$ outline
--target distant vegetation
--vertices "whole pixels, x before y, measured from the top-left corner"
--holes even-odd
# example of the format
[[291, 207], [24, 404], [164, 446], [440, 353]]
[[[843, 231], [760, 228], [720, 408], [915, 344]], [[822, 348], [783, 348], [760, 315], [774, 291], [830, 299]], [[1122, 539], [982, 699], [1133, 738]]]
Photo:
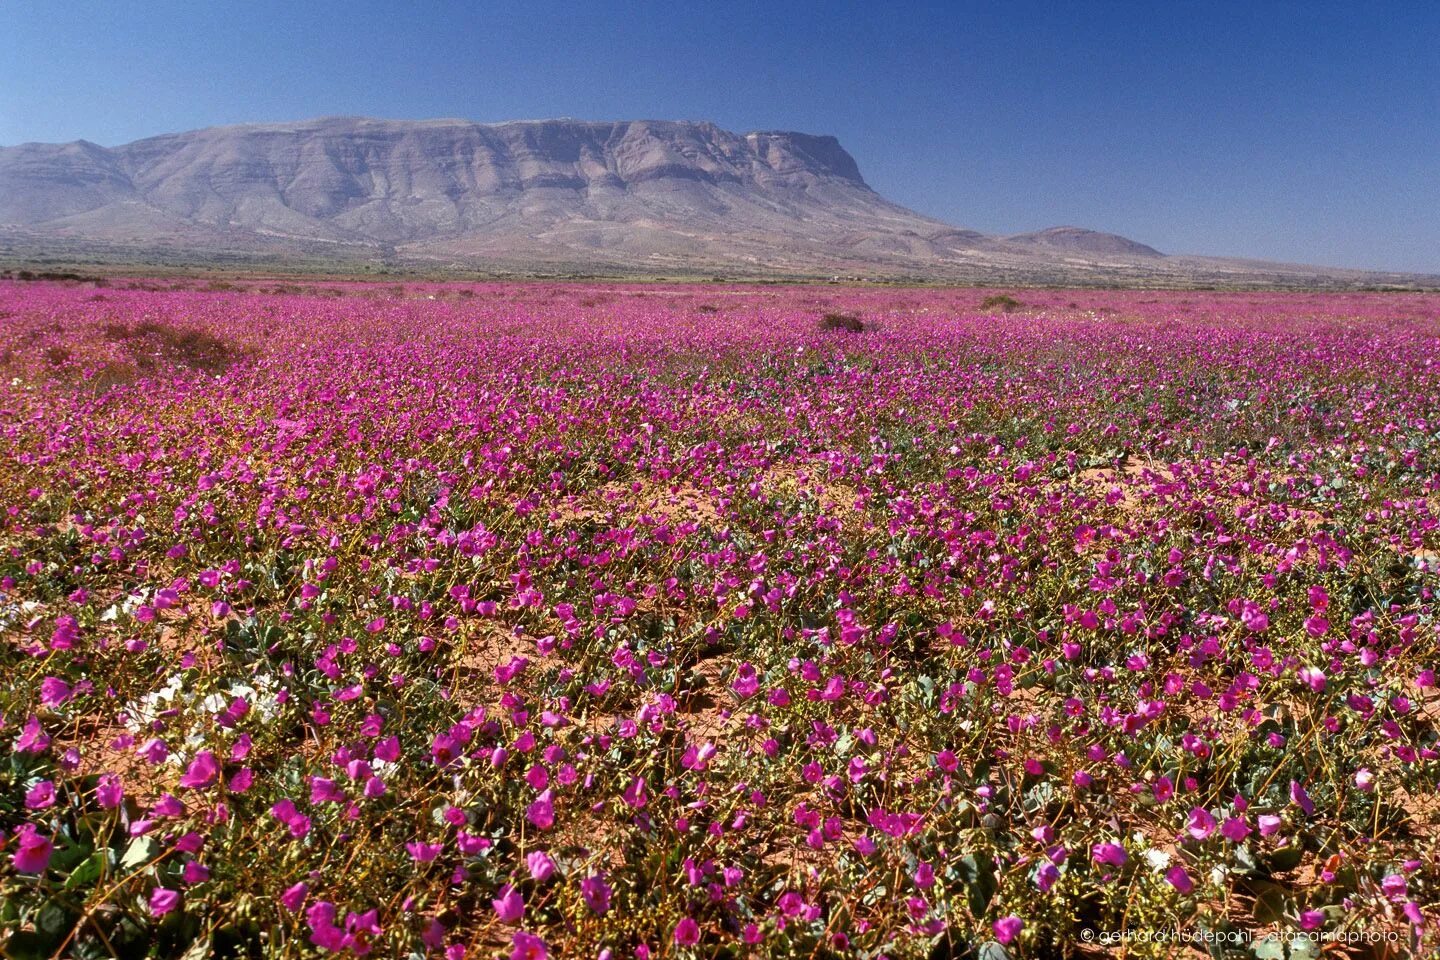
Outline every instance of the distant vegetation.
[[1000, 294], [986, 297], [981, 303], [980, 307], [982, 311], [992, 312], [997, 311], [1006, 313], [1015, 311], [1023, 308], [1024, 304], [1008, 294]]
[[835, 331], [845, 331], [855, 333], [864, 332], [865, 326], [863, 321], [858, 315], [832, 312], [824, 314], [821, 320], [821, 329]]

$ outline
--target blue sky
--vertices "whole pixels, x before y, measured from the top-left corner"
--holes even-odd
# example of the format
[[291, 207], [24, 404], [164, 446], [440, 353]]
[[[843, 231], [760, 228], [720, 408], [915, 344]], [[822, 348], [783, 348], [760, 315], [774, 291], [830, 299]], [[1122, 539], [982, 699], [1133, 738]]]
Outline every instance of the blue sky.
[[158, 133], [217, 124], [350, 114], [397, 118], [462, 117], [485, 121], [540, 117], [708, 119], [734, 131], [781, 128], [835, 134], [857, 159], [869, 183], [891, 199], [964, 227], [1006, 233], [1070, 223], [1117, 232], [1168, 251], [1225, 254], [1335, 265], [1440, 271], [1440, 3], [1123, 2], [753, 3], [728, 0], [656, 3], [278, 2], [0, 0], [0, 144], [84, 138], [109, 145]]

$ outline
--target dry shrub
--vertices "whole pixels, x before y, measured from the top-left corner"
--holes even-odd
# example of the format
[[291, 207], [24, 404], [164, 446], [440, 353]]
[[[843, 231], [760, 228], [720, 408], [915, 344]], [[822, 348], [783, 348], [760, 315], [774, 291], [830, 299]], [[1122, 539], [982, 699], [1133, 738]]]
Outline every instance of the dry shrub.
[[1024, 304], [1008, 294], [999, 294], [986, 297], [981, 303], [980, 309], [984, 311], [996, 311], [1008, 313], [1024, 308]]
[[132, 327], [117, 323], [108, 323], [101, 329], [106, 340], [123, 344], [138, 372], [149, 373], [166, 366], [177, 366], [213, 373], [223, 372], [246, 355], [246, 350], [206, 332], [192, 328], [172, 327], [147, 321]]
[[855, 333], [863, 332], [865, 328], [863, 320], [858, 315], [831, 312], [823, 315], [820, 322], [821, 329], [829, 331], [843, 331]]

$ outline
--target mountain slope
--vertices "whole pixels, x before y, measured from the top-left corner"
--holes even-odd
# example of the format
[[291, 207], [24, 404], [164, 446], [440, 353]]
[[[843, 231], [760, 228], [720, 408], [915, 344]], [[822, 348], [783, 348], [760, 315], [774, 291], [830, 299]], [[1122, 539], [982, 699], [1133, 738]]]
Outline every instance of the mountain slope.
[[[1024, 281], [1203, 278], [1212, 267], [1228, 278], [1236, 275], [1235, 262], [1171, 257], [1123, 237], [1068, 226], [1000, 238], [960, 229], [889, 202], [867, 186], [855, 161], [834, 138], [773, 130], [737, 135], [709, 123], [648, 121], [606, 123], [562, 120], [483, 124], [460, 120], [399, 121], [331, 118], [302, 122], [223, 127], [159, 136], [107, 149], [85, 141], [0, 148], [0, 236], [12, 250], [166, 251], [199, 260], [224, 253], [272, 259], [302, 252], [346, 260], [414, 261], [436, 265], [809, 274], [852, 273]], [[1265, 275], [1309, 276], [1317, 270], [1264, 266]]]

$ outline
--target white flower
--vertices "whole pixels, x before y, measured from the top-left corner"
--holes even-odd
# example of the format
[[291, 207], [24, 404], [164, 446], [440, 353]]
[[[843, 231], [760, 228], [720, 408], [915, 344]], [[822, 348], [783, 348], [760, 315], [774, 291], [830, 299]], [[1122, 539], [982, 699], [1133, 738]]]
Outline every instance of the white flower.
[[1170, 866], [1171, 862], [1171, 857], [1167, 852], [1157, 849], [1152, 848], [1144, 851], [1143, 855], [1153, 872], [1162, 872]]

